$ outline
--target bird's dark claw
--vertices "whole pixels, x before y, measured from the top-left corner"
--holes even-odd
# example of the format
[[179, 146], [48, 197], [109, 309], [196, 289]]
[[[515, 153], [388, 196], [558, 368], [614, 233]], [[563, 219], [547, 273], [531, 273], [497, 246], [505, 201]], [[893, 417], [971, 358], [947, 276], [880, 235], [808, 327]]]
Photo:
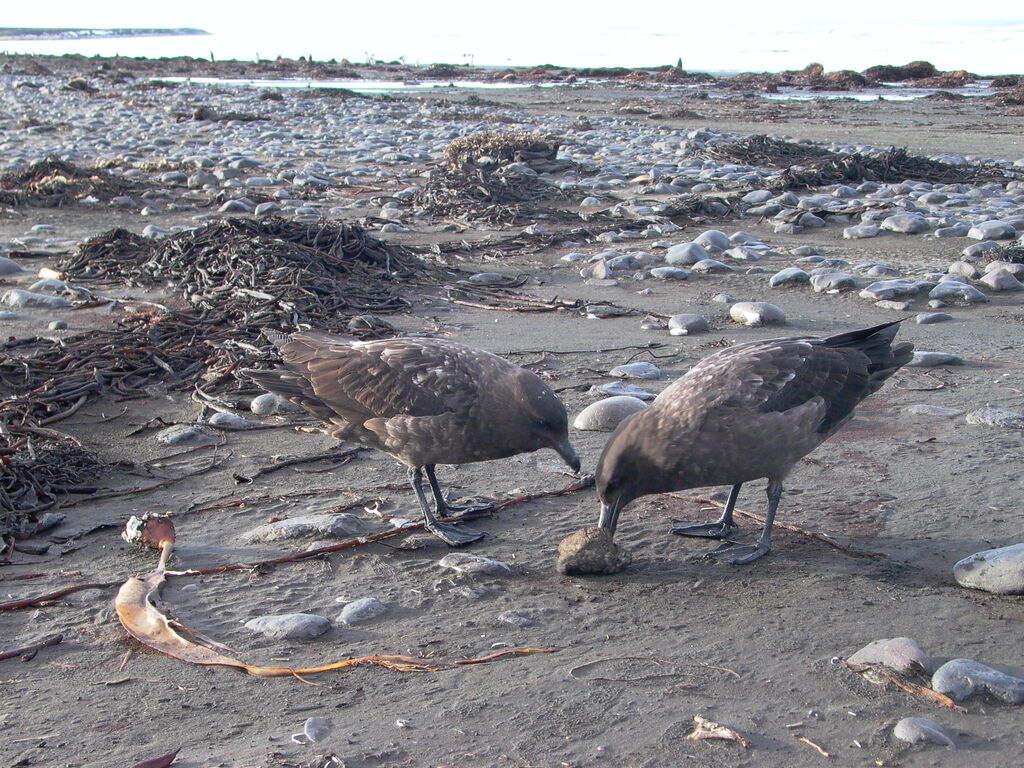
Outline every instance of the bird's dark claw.
[[445, 500], [443, 505], [438, 508], [437, 513], [439, 517], [456, 517], [469, 518], [493, 510], [494, 506], [494, 501], [482, 501], [464, 504], [457, 504], [451, 503]]
[[674, 520], [671, 532], [676, 535], [694, 537], [718, 539], [724, 539], [735, 526], [719, 521], [703, 523], [696, 523], [688, 521]]
[[715, 549], [705, 553], [704, 558], [724, 559], [732, 565], [740, 565], [747, 564], [761, 558], [770, 551], [770, 546], [764, 543], [752, 544], [740, 544], [736, 542], [727, 541]]

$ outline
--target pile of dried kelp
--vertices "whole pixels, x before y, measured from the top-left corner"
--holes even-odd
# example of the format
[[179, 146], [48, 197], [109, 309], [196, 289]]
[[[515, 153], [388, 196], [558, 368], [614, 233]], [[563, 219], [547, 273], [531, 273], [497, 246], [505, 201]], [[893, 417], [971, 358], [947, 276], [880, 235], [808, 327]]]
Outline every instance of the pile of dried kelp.
[[734, 142], [720, 142], [700, 150], [699, 156], [709, 160], [784, 169], [780, 175], [772, 178], [767, 185], [772, 189], [785, 190], [864, 181], [895, 182], [915, 180], [937, 183], [973, 183], [1004, 182], [1011, 179], [1024, 177], [1022, 173], [993, 166], [971, 165], [955, 165], [909, 154], [905, 148], [890, 148], [877, 155], [843, 154], [810, 144], [791, 142], [763, 135], [753, 135]]
[[816, 145], [791, 142], [763, 135], [752, 135], [736, 141], [723, 141], [708, 146], [700, 150], [698, 155], [703, 159], [773, 168], [784, 168], [796, 164], [803, 164], [836, 154]]
[[553, 184], [535, 175], [522, 173], [512, 169], [500, 168], [494, 171], [479, 169], [469, 171], [457, 170], [437, 170], [431, 173], [429, 180], [414, 199], [416, 207], [437, 216], [484, 222], [493, 225], [509, 225], [533, 216], [535, 210], [527, 205], [563, 198], [565, 194]]
[[0, 177], [0, 204], [11, 206], [60, 207], [72, 204], [88, 197], [106, 202], [117, 196], [128, 194], [135, 189], [135, 185], [111, 175], [99, 168], [82, 168], [52, 157], [34, 163], [24, 170], [8, 172]]
[[76, 253], [62, 262], [58, 267], [76, 280], [99, 280], [142, 285], [172, 283], [196, 309], [219, 313], [223, 321], [250, 327], [294, 328], [298, 323], [310, 323], [321, 329], [341, 329], [352, 315], [363, 313], [391, 313], [410, 306], [399, 290], [400, 284], [426, 275], [430, 267], [409, 251], [377, 240], [358, 226], [323, 220], [312, 225], [281, 218], [254, 219], [234, 218], [213, 223], [160, 240], [148, 240], [117, 228], [83, 244]]
[[0, 345], [0, 499], [0, 535], [24, 535], [29, 533], [36, 513], [51, 508], [70, 493], [93, 490], [82, 486], [96, 477], [100, 463], [74, 439], [50, 427], [76, 413], [91, 399], [104, 393], [120, 401], [150, 396], [164, 388], [188, 388], [201, 378], [213, 384], [235, 385], [231, 370], [261, 360], [270, 349], [266, 341], [263, 349], [238, 337], [252, 332], [225, 324], [219, 316], [151, 311], [125, 317], [116, 328], [79, 334], [62, 339], [34, 338], [11, 340]]
[[505, 164], [515, 162], [554, 161], [561, 143], [557, 139], [526, 131], [501, 132], [487, 131], [457, 138], [450, 142], [445, 150], [445, 160], [452, 169], [461, 169], [483, 165]]
[[833, 184], [866, 181], [874, 181], [891, 183], [912, 180], [934, 183], [959, 183], [976, 184], [998, 182], [1024, 177], [1022, 173], [993, 166], [975, 165], [955, 165], [909, 154], [905, 148], [891, 148], [877, 156], [831, 153], [827, 156], [798, 165], [792, 165], [768, 183], [769, 187], [781, 190], [815, 187]]

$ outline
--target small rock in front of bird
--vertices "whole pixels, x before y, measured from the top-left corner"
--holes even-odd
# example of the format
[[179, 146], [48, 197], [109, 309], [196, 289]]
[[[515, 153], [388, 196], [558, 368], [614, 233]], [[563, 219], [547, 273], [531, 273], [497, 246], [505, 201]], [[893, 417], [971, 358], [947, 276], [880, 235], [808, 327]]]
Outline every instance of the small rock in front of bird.
[[584, 431], [613, 431], [624, 418], [648, 407], [645, 402], [636, 397], [625, 395], [606, 398], [588, 406], [578, 414], [573, 423], [573, 428]]
[[351, 601], [346, 604], [339, 615], [337, 621], [344, 624], [353, 624], [377, 618], [388, 611], [387, 606], [376, 598], [368, 597]]
[[459, 573], [474, 575], [501, 576], [509, 576], [513, 574], [511, 567], [503, 562], [486, 557], [462, 553], [454, 552], [447, 555], [437, 562], [440, 567], [454, 570]]
[[948, 696], [956, 702], [963, 701], [977, 694], [988, 694], [1004, 702], [1015, 705], [1024, 704], [1024, 679], [1012, 676], [973, 660], [963, 659], [953, 659], [939, 667], [932, 676], [932, 689]]
[[758, 327], [771, 324], [781, 324], [786, 322], [786, 316], [782, 309], [773, 304], [762, 302], [740, 302], [730, 306], [730, 318], [736, 322], [751, 327]]
[[916, 641], [908, 637], [898, 637], [873, 641], [850, 656], [847, 660], [850, 664], [881, 664], [898, 672], [905, 673], [921, 670], [930, 671], [934, 668], [931, 658], [922, 650]]
[[941, 725], [934, 721], [922, 718], [908, 717], [897, 722], [893, 729], [893, 735], [899, 740], [911, 743], [929, 742], [942, 745], [951, 750], [955, 749], [955, 744], [944, 731]]
[[605, 528], [583, 528], [560, 541], [556, 570], [563, 575], [582, 574], [612, 574], [620, 572], [631, 563], [632, 557], [629, 552], [614, 542], [612, 532]]
[[971, 555], [958, 561], [953, 568], [954, 577], [959, 585], [998, 594], [1024, 594], [1024, 542], [1014, 545], [986, 550]]

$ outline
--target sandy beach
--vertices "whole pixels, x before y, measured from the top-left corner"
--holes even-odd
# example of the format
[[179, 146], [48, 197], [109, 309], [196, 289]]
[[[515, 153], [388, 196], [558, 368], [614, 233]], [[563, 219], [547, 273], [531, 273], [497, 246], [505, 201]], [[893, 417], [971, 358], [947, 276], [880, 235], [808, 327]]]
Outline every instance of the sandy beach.
[[[1024, 292], [997, 291], [972, 278], [988, 301], [929, 307], [928, 290], [881, 307], [860, 291], [881, 279], [933, 280], [979, 241], [966, 226], [1024, 216], [1024, 109], [988, 96], [953, 99], [772, 101], [756, 90], [674, 89], [653, 80], [499, 90], [454, 89], [361, 99], [302, 89], [153, 84], [160, 76], [306, 77], [300, 64], [162, 66], [154, 61], [0, 58], [0, 173], [16, 173], [49, 156], [109, 174], [75, 199], [50, 207], [51, 188], [0, 194], [0, 252], [25, 270], [2, 278], [3, 289], [29, 290], [45, 267], [89, 291], [65, 293], [68, 308], [4, 307], [3, 338], [82, 340], [166, 311], [229, 310], [227, 293], [191, 299], [162, 271], [147, 283], [130, 264], [85, 279], [66, 266], [82, 246], [119, 227], [139, 236], [138, 252], [228, 219], [289, 222], [268, 233], [346, 224], [398, 254], [414, 268], [366, 261], [350, 278], [361, 298], [319, 320], [341, 331], [355, 315], [377, 314], [402, 335], [424, 334], [480, 346], [540, 374], [574, 416], [597, 399], [614, 366], [645, 360], [661, 368], [660, 379], [627, 381], [657, 393], [704, 356], [732, 343], [781, 336], [824, 336], [906, 317], [898, 336], [918, 349], [955, 355], [954, 364], [904, 369], [859, 408], [855, 420], [798, 465], [785, 488], [774, 545], [768, 557], [741, 567], [702, 558], [715, 543], [670, 535], [671, 520], [715, 518], [724, 487], [641, 498], [623, 514], [616, 540], [634, 555], [631, 566], [611, 576], [561, 576], [553, 569], [559, 540], [598, 519], [593, 488], [552, 495], [592, 473], [608, 432], [569, 430], [584, 467], [577, 477], [550, 451], [438, 470], [454, 494], [515, 502], [469, 523], [487, 538], [461, 551], [508, 564], [501, 574], [463, 574], [437, 565], [449, 548], [418, 529], [304, 560], [168, 578], [158, 605], [168, 616], [248, 664], [311, 667], [360, 656], [397, 655], [421, 659], [429, 671], [403, 671], [367, 665], [304, 677], [262, 678], [170, 658], [127, 637], [112, 604], [120, 583], [155, 569], [158, 553], [126, 543], [119, 535], [132, 515], [169, 514], [178, 533], [171, 569], [185, 571], [270, 560], [397, 527], [420, 516], [402, 466], [373, 450], [259, 473], [279, 461], [351, 449], [301, 424], [302, 414], [255, 416], [247, 410], [254, 388], [234, 381], [232, 361], [264, 360], [242, 346], [258, 336], [188, 337], [178, 353], [218, 347], [216, 377], [162, 370], [92, 389], [74, 412], [42, 427], [72, 436], [99, 463], [50, 510], [67, 517], [0, 555], [0, 602], [24, 601], [81, 584], [112, 583], [0, 614], [0, 652], [63, 636], [29, 658], [0, 659], [0, 766], [125, 767], [178, 750], [181, 768], [555, 767], [1020, 765], [1022, 708], [979, 695], [953, 706], [858, 675], [842, 661], [878, 638], [913, 637], [936, 663], [970, 658], [1021, 678], [1022, 597], [963, 588], [953, 578], [953, 564], [974, 552], [1019, 543], [1020, 429], [967, 423], [964, 416], [986, 406], [1022, 412]], [[787, 190], [802, 200], [848, 187], [845, 210], [811, 200], [786, 221], [742, 198], [774, 183], [764, 166], [714, 153], [751, 134], [767, 134], [796, 148], [905, 148], [910, 156], [1000, 175], [1002, 180], [931, 182], [880, 196], [861, 179]], [[556, 142], [557, 156], [520, 158], [507, 186], [530, 193], [516, 203], [439, 208], [446, 144], [482, 131], [537, 133]], [[747, 234], [762, 247], [748, 261], [712, 253], [733, 269], [664, 280], [650, 274], [670, 249], [710, 230]], [[256, 542], [245, 533], [275, 520], [328, 513], [351, 515], [358, 534]], [[832, 291], [768, 281], [810, 253], [831, 260], [851, 281]], [[275, 639], [245, 627], [252, 618], [298, 612], [330, 618], [330, 629], [311, 639]], [[881, 211], [919, 214], [927, 230], [850, 239], [843, 233]], [[905, 716], [937, 720], [957, 747], [904, 743], [891, 730]], [[734, 301], [772, 302], [787, 315], [780, 326], [744, 327], [729, 319]], [[20, 397], [17, 358], [40, 346], [6, 346], [1, 384], [8, 403]], [[388, 607], [383, 616], [351, 625], [337, 620], [345, 603], [370, 596]], [[735, 730], [748, 742], [687, 739], [697, 714]], [[657, 325], [682, 312], [706, 316], [710, 331], [677, 337]], [[330, 719], [330, 733], [314, 743], [293, 739], [311, 717]], [[216, 428], [208, 416], [226, 410], [269, 428]], [[638, 264], [583, 277], [580, 270], [632, 252]], [[738, 508], [763, 513], [763, 484], [745, 485]], [[198, 425], [192, 438], [172, 445], [156, 438], [172, 425]], [[912, 317], [931, 310], [952, 315], [947, 322], [917, 324]], [[737, 537], [751, 541], [761, 526], [745, 517]], [[456, 666], [511, 649], [545, 650]], [[917, 404], [957, 410], [946, 416], [907, 411]], [[966, 225], [961, 236], [935, 236], [955, 220]], [[999, 249], [1021, 249], [1016, 237], [993, 241]], [[922, 202], [927, 192], [964, 205]], [[245, 262], [247, 237], [230, 241]], [[249, 309], [238, 326], [264, 323]], [[992, 255], [974, 258], [980, 277]]]

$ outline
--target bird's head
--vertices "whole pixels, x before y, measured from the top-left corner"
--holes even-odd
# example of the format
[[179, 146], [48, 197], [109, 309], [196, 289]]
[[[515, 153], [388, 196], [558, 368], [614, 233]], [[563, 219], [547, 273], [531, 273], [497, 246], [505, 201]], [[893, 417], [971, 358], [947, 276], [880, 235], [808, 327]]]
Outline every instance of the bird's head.
[[637, 445], [637, 437], [642, 435], [644, 410], [630, 416], [623, 420], [606, 444], [598, 461], [595, 476], [595, 483], [601, 506], [598, 526], [615, 532], [620, 511], [633, 500], [650, 492], [646, 487], [647, 473], [642, 465], [644, 458], [641, 446]]
[[570, 468], [578, 472], [581, 466], [579, 457], [569, 439], [567, 412], [561, 400], [538, 378], [532, 373], [530, 377], [525, 377], [521, 391], [522, 411], [525, 417], [524, 424], [536, 449], [548, 447], [556, 451]]

